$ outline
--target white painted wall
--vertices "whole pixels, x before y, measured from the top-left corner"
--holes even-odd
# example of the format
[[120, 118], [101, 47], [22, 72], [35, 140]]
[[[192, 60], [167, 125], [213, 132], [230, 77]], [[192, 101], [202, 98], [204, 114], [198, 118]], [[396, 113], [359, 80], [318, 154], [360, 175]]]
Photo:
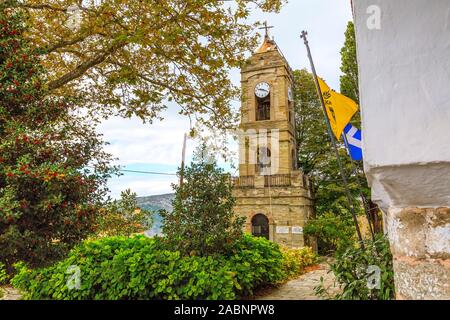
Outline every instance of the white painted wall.
[[[360, 100], [362, 119], [364, 163], [366, 173], [372, 188], [372, 198], [384, 208], [409, 206], [428, 207], [450, 206], [450, 0], [353, 0], [359, 70]], [[378, 11], [380, 20], [378, 25], [377, 17]]]

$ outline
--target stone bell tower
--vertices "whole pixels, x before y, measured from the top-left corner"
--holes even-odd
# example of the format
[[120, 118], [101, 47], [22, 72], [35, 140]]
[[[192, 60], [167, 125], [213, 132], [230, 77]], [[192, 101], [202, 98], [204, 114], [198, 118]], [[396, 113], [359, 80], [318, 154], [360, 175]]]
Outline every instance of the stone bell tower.
[[313, 214], [312, 196], [309, 180], [297, 167], [297, 161], [293, 93], [293, 76], [292, 71], [274, 40], [269, 38], [266, 24], [266, 33], [263, 43], [249, 59], [241, 71], [242, 98], [239, 143], [239, 177], [234, 178], [234, 194], [237, 200], [235, 211], [246, 219], [245, 230], [253, 235], [266, 237], [272, 241], [292, 247], [301, 247], [305, 245], [305, 238], [303, 234], [303, 228], [306, 222]]

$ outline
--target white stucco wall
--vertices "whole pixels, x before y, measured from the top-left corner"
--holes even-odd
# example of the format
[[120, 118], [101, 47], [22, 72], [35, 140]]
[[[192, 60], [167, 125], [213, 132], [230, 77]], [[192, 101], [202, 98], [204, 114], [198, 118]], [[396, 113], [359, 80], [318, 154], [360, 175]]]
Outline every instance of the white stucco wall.
[[[372, 197], [382, 208], [411, 206], [424, 207], [450, 206], [450, 0], [353, 0], [359, 70], [360, 100], [362, 119], [364, 164], [366, 173], [372, 188]], [[380, 21], [376, 22], [378, 10]]]

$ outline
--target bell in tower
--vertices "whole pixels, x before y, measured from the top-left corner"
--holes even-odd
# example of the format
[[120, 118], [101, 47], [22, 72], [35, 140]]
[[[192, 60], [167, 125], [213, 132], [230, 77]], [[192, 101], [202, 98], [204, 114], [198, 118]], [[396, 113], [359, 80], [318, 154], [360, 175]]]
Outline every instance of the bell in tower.
[[246, 218], [245, 230], [256, 236], [260, 236], [291, 247], [301, 247], [315, 244], [306, 242], [303, 233], [303, 228], [306, 222], [313, 214], [313, 202], [309, 180], [297, 167], [297, 158], [293, 93], [293, 75], [290, 67], [274, 40], [269, 38], [268, 27], [265, 23], [265, 34], [263, 43], [248, 60], [241, 70], [242, 98], [239, 147], [239, 177], [234, 178], [234, 195], [237, 199], [235, 212]]

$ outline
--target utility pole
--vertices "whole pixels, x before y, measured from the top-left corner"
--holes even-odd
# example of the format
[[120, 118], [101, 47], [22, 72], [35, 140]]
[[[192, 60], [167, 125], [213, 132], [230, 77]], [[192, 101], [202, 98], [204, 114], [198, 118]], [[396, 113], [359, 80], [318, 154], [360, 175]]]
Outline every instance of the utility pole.
[[361, 233], [355, 211], [351, 195], [348, 187], [348, 183], [340, 158], [338, 150], [327, 114], [325, 103], [323, 98], [318, 79], [307, 38], [307, 31], [302, 31], [300, 36], [304, 41], [307, 51], [308, 56], [310, 63], [316, 86], [322, 106], [323, 112], [327, 126], [328, 132], [337, 160], [341, 175], [344, 185], [347, 199], [349, 203], [350, 210], [352, 215], [359, 240], [362, 248], [364, 249], [364, 245]]
[[184, 175], [185, 159], [186, 146], [187, 138], [187, 133], [184, 134], [184, 135], [182, 151], [182, 157], [180, 173], [180, 179], [179, 183], [180, 189], [182, 192], [183, 184]]

